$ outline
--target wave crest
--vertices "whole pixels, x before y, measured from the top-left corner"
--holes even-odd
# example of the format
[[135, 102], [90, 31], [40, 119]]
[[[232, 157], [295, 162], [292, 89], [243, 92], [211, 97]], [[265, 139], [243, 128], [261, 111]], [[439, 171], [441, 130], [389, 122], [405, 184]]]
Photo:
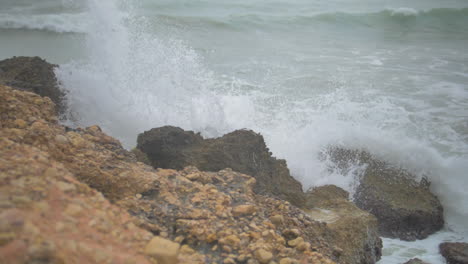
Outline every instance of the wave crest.
[[11, 29], [34, 30], [39, 30], [60, 33], [86, 33], [88, 26], [87, 20], [85, 14], [55, 14], [33, 15], [20, 15], [0, 14], [0, 29]]

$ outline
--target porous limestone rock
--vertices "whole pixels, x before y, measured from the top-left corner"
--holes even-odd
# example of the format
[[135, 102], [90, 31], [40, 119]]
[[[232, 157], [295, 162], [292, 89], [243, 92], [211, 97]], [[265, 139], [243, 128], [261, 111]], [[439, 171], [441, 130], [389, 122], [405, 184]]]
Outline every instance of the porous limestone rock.
[[424, 178], [420, 183], [415, 180], [416, 177], [405, 170], [391, 165], [374, 157], [368, 152], [357, 150], [351, 150], [340, 148], [330, 148], [327, 154], [331, 159], [339, 168], [344, 169], [350, 164], [357, 164], [365, 168], [354, 196], [354, 202], [358, 207], [375, 215], [379, 222], [379, 232], [383, 237], [398, 238], [406, 240], [424, 239], [429, 235], [441, 229], [444, 225], [443, 212], [443, 208], [437, 196], [431, 193], [428, 182]]
[[137, 141], [137, 148], [146, 154], [154, 168], [162, 168], [182, 169], [190, 165], [205, 171], [217, 171], [227, 168], [253, 176], [258, 181], [254, 189], [258, 194], [271, 195], [288, 201], [297, 206], [302, 207], [305, 200], [301, 184], [290, 175], [285, 160], [279, 160], [273, 157], [266, 146], [262, 136], [250, 130], [238, 130], [215, 139], [203, 139], [200, 135], [190, 131], [185, 131], [180, 128], [169, 126], [155, 128], [140, 134]]
[[53, 160], [47, 153], [29, 145], [15, 142], [6, 138], [0, 133], [0, 263], [56, 263], [151, 263], [150, 259], [140, 252], [151, 237], [150, 233], [132, 224], [133, 218], [126, 211], [111, 204], [98, 192], [77, 181], [63, 165]]
[[145, 254], [149, 255], [155, 258], [158, 262], [158, 264], [178, 264], [178, 257], [180, 246], [180, 244], [174, 242], [164, 238], [156, 236], [148, 243], [145, 249]]
[[[66, 263], [105, 263], [106, 259], [113, 263], [121, 263], [120, 258], [131, 255], [137, 264], [153, 260], [142, 254], [151, 237], [157, 236], [182, 245], [177, 260], [181, 263], [231, 263], [235, 262], [256, 263], [255, 252], [262, 248], [271, 253], [273, 263], [285, 258], [304, 263], [335, 263], [330, 238], [330, 231], [325, 224], [313, 220], [302, 211], [288, 202], [256, 194], [253, 190], [256, 180], [249, 176], [228, 169], [216, 172], [203, 172], [191, 167], [179, 171], [163, 169], [156, 170], [136, 160], [134, 155], [122, 148], [119, 142], [103, 133], [98, 126], [70, 130], [58, 124], [52, 102], [35, 94], [16, 90], [0, 85], [0, 138], [7, 143], [0, 148], [4, 151], [1, 160], [14, 171], [31, 168], [35, 174], [24, 181], [10, 170], [1, 170], [2, 176], [12, 180], [2, 180], [6, 190], [1, 192], [0, 207], [24, 212], [26, 218], [40, 226], [28, 225], [27, 241], [16, 243], [17, 232], [3, 231], [0, 235], [0, 250], [6, 250], [2, 256], [8, 256], [7, 264], [24, 260], [18, 254], [29, 241], [52, 241], [32, 245], [31, 254], [35, 259], [45, 255], [50, 260], [60, 261], [69, 254], [62, 247], [77, 248], [73, 253], [87, 259], [71, 260]], [[46, 168], [39, 170], [30, 159], [19, 164], [5, 158], [16, 159], [24, 152], [22, 147], [36, 150], [48, 157], [42, 162]], [[286, 238], [283, 234], [301, 236], [310, 246], [291, 248], [286, 245]], [[82, 199], [94, 199], [95, 194], [103, 201], [89, 203], [74, 196], [61, 198], [58, 194], [70, 195], [84, 192]], [[277, 226], [270, 221], [270, 216], [283, 215], [284, 225]], [[40, 173], [61, 176], [66, 180], [60, 183], [49, 180], [53, 176], [42, 177]], [[67, 245], [67, 241], [81, 241], [80, 235], [86, 237], [86, 242]], [[61, 217], [55, 218], [43, 213], [39, 210], [48, 210]], [[16, 185], [29, 186], [26, 193], [17, 190]], [[123, 235], [122, 239], [107, 240], [106, 234], [113, 237]], [[119, 228], [115, 227], [121, 216], [125, 219]], [[240, 205], [244, 213], [233, 216]], [[35, 234], [40, 234], [43, 238], [28, 240]], [[107, 250], [92, 250], [98, 244]], [[63, 169], [55, 174], [55, 163]], [[33, 158], [42, 160], [41, 155], [31, 154]], [[55, 234], [60, 234], [64, 240], [54, 239]], [[41, 227], [40, 217], [47, 224]], [[42, 179], [46, 182], [41, 185], [36, 183]], [[115, 255], [108, 254], [112, 250]]]
[[380, 259], [382, 252], [382, 241], [379, 236], [377, 219], [371, 214], [358, 208], [352, 203], [348, 199], [349, 194], [344, 190], [334, 185], [326, 185], [310, 189], [307, 193], [307, 206], [312, 209], [306, 210], [312, 218], [327, 223], [327, 227], [332, 230], [332, 244], [334, 245], [333, 252], [339, 260], [338, 263], [375, 263]]

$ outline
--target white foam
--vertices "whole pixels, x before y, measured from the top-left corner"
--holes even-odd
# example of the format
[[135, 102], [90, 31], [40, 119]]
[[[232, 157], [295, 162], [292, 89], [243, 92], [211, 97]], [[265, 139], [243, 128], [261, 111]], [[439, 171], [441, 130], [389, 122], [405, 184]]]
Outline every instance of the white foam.
[[206, 134], [216, 134], [214, 128], [218, 129], [224, 127], [224, 116], [220, 98], [214, 97], [207, 87], [213, 87], [211, 72], [206, 70], [199, 62], [198, 55], [183, 43], [170, 38], [160, 39], [147, 33], [148, 29], [144, 18], [134, 17], [119, 10], [112, 0], [89, 0], [90, 14], [92, 21], [88, 29], [88, 43], [91, 60], [88, 64], [76, 62], [61, 66], [57, 71], [58, 76], [69, 93], [69, 101], [72, 114], [78, 120], [77, 124], [84, 126], [96, 123], [101, 125], [104, 130], [121, 139], [126, 147], [134, 147], [137, 134], [148, 129], [164, 125], [173, 125], [195, 130], [211, 130]]
[[467, 233], [458, 233], [447, 230], [442, 230], [423, 240], [413, 241], [403, 241], [396, 239], [383, 238], [383, 246], [384, 246], [382, 259], [377, 263], [386, 264], [399, 264], [404, 263], [410, 259], [414, 258], [418, 258], [429, 263], [438, 264], [446, 263], [445, 260], [439, 252], [439, 244], [443, 242], [467, 242]]
[[399, 7], [401, 8], [390, 8], [386, 10], [389, 10], [391, 15], [394, 16], [402, 15], [405, 16], [414, 16], [419, 14], [419, 11], [413, 8], [403, 7]]
[[42, 30], [60, 33], [85, 33], [87, 29], [89, 20], [85, 14], [44, 14], [38, 15], [0, 14], [0, 29], [14, 29], [37, 30]]

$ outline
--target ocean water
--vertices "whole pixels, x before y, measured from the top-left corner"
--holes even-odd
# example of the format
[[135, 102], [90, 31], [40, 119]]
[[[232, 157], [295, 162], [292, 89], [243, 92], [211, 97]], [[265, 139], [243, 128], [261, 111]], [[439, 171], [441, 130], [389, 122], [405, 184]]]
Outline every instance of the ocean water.
[[293, 175], [303, 183], [304, 188], [331, 183], [353, 192], [359, 167], [347, 175], [329, 171], [330, 161], [319, 159], [319, 153], [331, 145], [366, 149], [375, 155], [410, 170], [419, 177], [426, 176], [432, 181], [431, 189], [440, 197], [445, 209], [446, 228], [422, 241], [406, 242], [395, 239], [384, 239], [384, 255], [379, 264], [402, 263], [411, 258], [418, 257], [431, 263], [445, 263], [437, 248], [439, 243], [445, 241], [468, 241], [468, 82], [468, 2], [464, 0], [353, 0], [236, 0], [0, 0], [0, 59], [18, 55], [37, 55], [61, 66], [56, 72], [68, 96], [71, 111], [67, 116], [67, 124], [85, 126], [97, 123], [108, 133], [120, 139], [126, 148], [135, 147], [137, 134], [153, 127], [172, 125], [201, 132], [205, 137], [215, 137], [236, 129], [249, 128], [261, 133], [275, 156], [286, 159]]

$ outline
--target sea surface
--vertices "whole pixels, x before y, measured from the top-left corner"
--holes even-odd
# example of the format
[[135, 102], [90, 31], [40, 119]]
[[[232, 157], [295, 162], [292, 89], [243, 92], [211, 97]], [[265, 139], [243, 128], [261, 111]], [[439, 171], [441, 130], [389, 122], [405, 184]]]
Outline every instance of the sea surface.
[[353, 192], [360, 171], [357, 167], [346, 176], [330, 170], [331, 162], [318, 157], [327, 146], [340, 146], [366, 149], [376, 156], [403, 167], [420, 177], [427, 176], [432, 182], [431, 188], [440, 198], [445, 208], [446, 228], [427, 239], [413, 242], [404, 242], [397, 239], [384, 239], [384, 255], [380, 264], [402, 263], [411, 258], [418, 257], [433, 264], [446, 263], [438, 253], [438, 243], [445, 241], [468, 241], [468, 1], [460, 0], [219, 0], [0, 0], [0, 59], [18, 55], [37, 55], [59, 65], [57, 74], [64, 89], [68, 90], [70, 112], [66, 116], [68, 124], [84, 126], [98, 124], [108, 133], [120, 139], [126, 148], [135, 147], [137, 134], [154, 127], [172, 125], [200, 132], [207, 137], [215, 137], [236, 129], [248, 128], [262, 133], [275, 156], [286, 159], [293, 175], [302, 182], [305, 188], [332, 183]]

